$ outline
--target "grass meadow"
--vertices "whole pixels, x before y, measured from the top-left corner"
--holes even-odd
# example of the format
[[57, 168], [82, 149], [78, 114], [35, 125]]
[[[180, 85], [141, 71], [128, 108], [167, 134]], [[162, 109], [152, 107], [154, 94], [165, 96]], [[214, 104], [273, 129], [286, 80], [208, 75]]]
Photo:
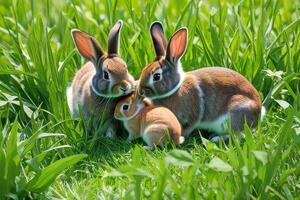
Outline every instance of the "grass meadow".
[[[0, 187], [0, 199], [156, 199], [299, 199], [300, 193], [300, 62], [300, 1], [274, 0], [214, 0], [210, 1], [198, 0], [168, 0], [164, 1], [154, 0], [139, 1], [129, 0], [93, 0], [89, 1], [71, 0], [62, 1], [56, 0], [0, 0]], [[150, 152], [143, 149], [143, 142], [139, 140], [130, 144], [123, 138], [110, 139], [98, 134], [91, 140], [87, 139], [86, 134], [90, 124], [81, 118], [72, 119], [66, 102], [66, 88], [70, 83], [76, 71], [86, 61], [77, 53], [70, 35], [71, 28], [78, 28], [96, 37], [105, 50], [109, 30], [119, 18], [125, 22], [121, 32], [120, 54], [127, 63], [129, 70], [137, 80], [143, 67], [154, 59], [154, 50], [149, 32], [149, 27], [153, 21], [159, 20], [163, 23], [167, 39], [180, 27], [185, 26], [189, 28], [188, 45], [186, 53], [181, 60], [184, 70], [188, 71], [206, 66], [225, 66], [239, 72], [252, 82], [261, 95], [267, 114], [254, 132], [245, 126], [245, 140], [232, 137], [228, 144], [221, 143], [215, 144], [204, 138], [205, 132], [200, 130], [179, 147], [170, 144], [167, 148], [154, 150]]]

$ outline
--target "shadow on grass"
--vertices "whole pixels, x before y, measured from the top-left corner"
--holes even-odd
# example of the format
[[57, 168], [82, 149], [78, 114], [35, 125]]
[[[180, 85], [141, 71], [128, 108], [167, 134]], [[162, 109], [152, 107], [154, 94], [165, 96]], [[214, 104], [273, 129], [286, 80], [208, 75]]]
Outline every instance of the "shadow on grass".
[[[87, 140], [83, 139], [83, 141], [77, 146], [81, 148], [81, 152], [88, 154], [88, 158], [74, 168], [76, 170], [68, 171], [69, 175], [63, 177], [67, 181], [71, 181], [72, 178], [79, 179], [88, 179], [98, 177], [99, 179], [113, 168], [117, 169], [119, 166], [123, 166], [131, 163], [133, 159], [133, 153], [136, 148], [142, 149], [145, 144], [141, 137], [131, 142], [126, 139], [128, 134], [124, 132], [115, 138], [109, 138], [102, 135], [98, 135], [95, 141]], [[179, 149], [184, 150], [188, 152], [193, 152], [196, 148], [199, 153], [205, 150], [205, 146], [203, 144], [201, 136], [206, 139], [211, 138], [212, 134], [211, 132], [195, 130], [186, 140], [182, 145], [175, 145], [172, 141], [167, 144], [163, 148], [155, 147], [152, 151], [144, 150], [145, 151], [143, 155], [147, 154], [151, 157], [158, 159], [163, 159], [168, 152], [174, 149]], [[145, 158], [141, 157], [141, 163]]]
[[[109, 162], [109, 160], [117, 156], [115, 155], [120, 155], [130, 153], [130, 150], [134, 148], [135, 145], [144, 146], [145, 144], [141, 138], [136, 139], [131, 142], [127, 141], [127, 138], [128, 134], [123, 132], [123, 133], [115, 138], [112, 139], [104, 136], [98, 136], [98, 138], [94, 143], [94, 145], [90, 148], [89, 149], [87, 153], [89, 154], [91, 158], [97, 158], [101, 157], [105, 159]], [[182, 145], [176, 145], [171, 141], [165, 146], [161, 148], [157, 147], [156, 149], [160, 149], [160, 150], [164, 149], [168, 151], [169, 150], [171, 150], [175, 148], [186, 150], [188, 151], [194, 148], [195, 148], [195, 143], [199, 145], [202, 145], [202, 140], [201, 136], [205, 139], [209, 139], [214, 135], [210, 132], [206, 131], [201, 131], [201, 135], [200, 136], [200, 131], [196, 130], [188, 137]], [[87, 141], [87, 143], [91, 143], [91, 141]]]

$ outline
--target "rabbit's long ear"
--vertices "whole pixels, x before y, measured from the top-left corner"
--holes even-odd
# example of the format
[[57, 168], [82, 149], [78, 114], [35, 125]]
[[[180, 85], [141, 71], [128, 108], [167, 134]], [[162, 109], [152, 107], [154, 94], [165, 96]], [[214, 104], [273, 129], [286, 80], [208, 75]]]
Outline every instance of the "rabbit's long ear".
[[161, 23], [159, 22], [155, 22], [151, 24], [150, 31], [152, 39], [156, 54], [156, 58], [161, 57], [166, 55], [167, 42], [164, 36], [163, 28]]
[[168, 45], [167, 50], [166, 58], [171, 62], [176, 62], [181, 58], [184, 53], [186, 49], [187, 45], [188, 29], [186, 28], [182, 28], [175, 32], [170, 40]]
[[123, 24], [122, 20], [118, 20], [117, 22], [110, 31], [108, 37], [108, 55], [110, 56], [114, 56], [118, 55], [120, 35], [120, 29], [121, 29]]
[[97, 61], [104, 53], [104, 51], [103, 51], [98, 43], [95, 38], [89, 35], [88, 34], [76, 29], [73, 29], [71, 32], [75, 45], [81, 55], [87, 59], [94, 62], [98, 62]]

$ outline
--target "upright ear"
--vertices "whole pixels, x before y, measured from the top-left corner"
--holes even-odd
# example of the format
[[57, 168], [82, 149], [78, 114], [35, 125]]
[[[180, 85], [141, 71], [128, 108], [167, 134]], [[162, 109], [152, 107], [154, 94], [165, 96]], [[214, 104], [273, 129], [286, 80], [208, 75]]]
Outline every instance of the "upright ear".
[[186, 28], [182, 28], [178, 30], [178, 31], [174, 33], [169, 42], [167, 49], [167, 53], [166, 57], [169, 61], [174, 62], [176, 62], [181, 58], [185, 51], [187, 46], [187, 41], [188, 29]]
[[94, 37], [90, 36], [86, 33], [83, 32], [76, 29], [73, 29], [71, 32], [76, 47], [81, 55], [87, 59], [94, 62], [98, 62], [97, 61], [104, 53], [100, 46]]
[[152, 102], [149, 98], [145, 98], [142, 100], [146, 108], [147, 107], [152, 106]]
[[166, 55], [167, 42], [164, 36], [163, 28], [161, 23], [159, 22], [155, 22], [151, 24], [150, 31], [152, 39], [156, 54], [156, 57], [161, 57]]
[[122, 20], [118, 20], [116, 24], [113, 27], [109, 33], [108, 38], [108, 55], [109, 55], [113, 56], [118, 55], [119, 46], [120, 30], [123, 24]]

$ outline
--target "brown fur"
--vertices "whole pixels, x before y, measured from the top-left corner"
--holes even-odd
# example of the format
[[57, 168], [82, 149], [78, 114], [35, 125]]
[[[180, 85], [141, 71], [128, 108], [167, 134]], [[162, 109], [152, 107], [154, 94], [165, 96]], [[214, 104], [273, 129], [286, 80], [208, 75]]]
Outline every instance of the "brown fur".
[[[104, 52], [96, 40], [96, 39], [81, 31], [77, 30], [72, 30], [72, 33], [75, 44], [80, 54], [90, 61], [81, 67], [76, 73], [71, 86], [67, 92], [69, 106], [74, 117], [75, 116], [79, 116], [79, 111], [78, 106], [82, 106], [84, 117], [87, 118], [91, 116], [95, 116], [95, 123], [99, 123], [99, 118], [101, 118], [101, 122], [103, 122], [102, 130], [106, 132], [108, 136], [112, 136], [115, 134], [118, 123], [113, 119], [113, 114], [115, 106], [120, 97], [128, 94], [133, 91], [133, 77], [128, 72], [126, 64], [118, 55], [119, 37], [122, 22], [119, 20], [109, 33], [108, 54]], [[99, 124], [95, 124], [96, 127]]]
[[215, 119], [219, 116], [229, 111], [234, 110], [238, 106], [249, 101], [253, 101], [252, 109], [259, 113], [261, 108], [261, 103], [259, 95], [257, 91], [247, 79], [238, 73], [232, 70], [226, 68], [218, 67], [209, 67], [189, 72], [188, 74], [195, 76], [198, 80], [199, 85], [204, 93], [205, 107], [204, 117], [203, 117], [202, 121], [210, 121]]
[[[148, 146], [152, 147], [154, 145], [164, 145], [168, 140], [168, 136], [166, 131], [168, 130], [171, 138], [175, 144], [179, 144], [183, 142], [182, 137], [181, 126], [175, 115], [168, 109], [164, 107], [158, 106], [153, 106], [148, 99], [143, 101], [136, 100], [134, 94], [121, 100], [117, 105], [115, 111], [115, 118], [122, 120], [124, 125], [128, 131], [130, 140], [139, 137], [143, 137]], [[131, 108], [127, 111], [122, 111], [122, 106], [125, 104], [130, 104]], [[143, 107], [137, 114], [138, 105], [142, 105]], [[124, 119], [129, 118], [131, 119]]]
[[[231, 127], [235, 132], [243, 129], [245, 119], [250, 127], [255, 127], [260, 116], [262, 107], [260, 98], [257, 91], [246, 78], [234, 71], [223, 67], [212, 67], [204, 68], [183, 74], [180, 64], [180, 58], [185, 52], [187, 41], [187, 28], [181, 28], [170, 39], [165, 57], [161, 56], [157, 60], [158, 54], [154, 61], [143, 69], [140, 79], [138, 90], [140, 94], [151, 99], [155, 105], [164, 106], [170, 109], [175, 114], [182, 125], [186, 136], [194, 129], [201, 126], [207, 128], [216, 127], [220, 127], [219, 123], [226, 119], [229, 114], [231, 121]], [[154, 36], [151, 32], [152, 39], [156, 41], [155, 45], [160, 41], [164, 41], [164, 37], [160, 39], [156, 37], [163, 37], [163, 30], [161, 25], [156, 25], [160, 23], [158, 21], [151, 25], [156, 27], [156, 33]], [[163, 77], [158, 80], [154, 80], [154, 72], [159, 74]], [[158, 44], [160, 49], [166, 46], [162, 43]], [[185, 77], [181, 83], [182, 78], [179, 77]], [[176, 90], [173, 88], [179, 88]]]
[[167, 44], [167, 42], [163, 36], [163, 34], [160, 30], [162, 29], [162, 25], [160, 23], [156, 23], [154, 22], [151, 26], [150, 31], [152, 38], [153, 43], [157, 57], [158, 60], [161, 57], [165, 56]]
[[109, 55], [113, 56], [118, 55], [119, 45], [119, 35], [120, 29], [122, 26], [123, 22], [120, 20], [118, 20], [116, 24], [114, 26], [109, 33], [108, 38], [108, 55]]
[[203, 113], [203, 109], [202, 111], [199, 105], [198, 107], [199, 104], [202, 100], [200, 95], [198, 91], [198, 86], [195, 77], [191, 76], [186, 76], [186, 78], [177, 92], [167, 98], [160, 99], [154, 100], [153, 101], [154, 104], [166, 107], [176, 114], [177, 118], [179, 119], [182, 126], [185, 129], [192, 126], [200, 119], [202, 118], [201, 113]]
[[[99, 121], [99, 117], [101, 117], [101, 121], [103, 122], [102, 127], [103, 131], [108, 129], [110, 122], [113, 123], [117, 122], [113, 118], [113, 112], [116, 104], [120, 98], [108, 98], [97, 96], [91, 89], [90, 84], [90, 80], [95, 73], [95, 69], [92, 63], [88, 62], [79, 70], [77, 72], [74, 77], [72, 85], [76, 85], [72, 87], [73, 91], [73, 99], [77, 101], [78, 106], [82, 106], [84, 117], [87, 118], [93, 114], [95, 118], [95, 123]], [[73, 115], [77, 116], [79, 115], [78, 111], [74, 111]], [[99, 125], [100, 124], [95, 124], [95, 127]]]
[[150, 126], [155, 124], [155, 127], [151, 128], [151, 130], [148, 130], [148, 136], [150, 140], [150, 143], [157, 145], [158, 145], [160, 141], [163, 145], [164, 144], [168, 141], [168, 136], [166, 133], [167, 129], [169, 131], [171, 138], [174, 142], [176, 144], [180, 144], [179, 139], [182, 134], [181, 131], [181, 126], [176, 117], [170, 110], [164, 107], [158, 106], [155, 106], [151, 107], [147, 107], [141, 111], [141, 119], [144, 123], [141, 123], [141, 130], [144, 130]]

